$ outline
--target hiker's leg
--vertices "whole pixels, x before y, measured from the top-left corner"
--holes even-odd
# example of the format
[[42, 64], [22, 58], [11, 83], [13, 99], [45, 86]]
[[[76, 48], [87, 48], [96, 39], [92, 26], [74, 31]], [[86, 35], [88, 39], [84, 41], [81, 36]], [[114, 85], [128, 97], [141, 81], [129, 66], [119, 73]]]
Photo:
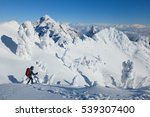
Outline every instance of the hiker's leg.
[[27, 83], [28, 85], [31, 79], [29, 77], [29, 79]]
[[31, 78], [31, 84], [33, 84], [33, 78]]

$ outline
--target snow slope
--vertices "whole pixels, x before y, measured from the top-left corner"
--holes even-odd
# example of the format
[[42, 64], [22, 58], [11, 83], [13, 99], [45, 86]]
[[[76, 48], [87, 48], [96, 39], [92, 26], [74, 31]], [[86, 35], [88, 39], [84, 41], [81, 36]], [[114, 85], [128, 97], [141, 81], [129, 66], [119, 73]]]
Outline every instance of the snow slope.
[[[8, 90], [9, 94], [12, 95], [12, 99], [73, 99], [80, 99], [80, 96], [70, 97], [66, 97], [66, 93], [64, 98], [62, 95], [55, 94], [51, 89], [58, 90], [60, 89], [59, 93], [63, 93], [65, 92], [71, 95], [72, 88], [75, 88], [79, 94], [83, 88], [90, 91], [96, 86], [97, 93], [98, 91], [103, 90], [102, 96], [97, 99], [136, 99], [131, 95], [136, 95], [136, 89], [141, 92], [137, 98], [142, 99], [141, 95], [146, 93], [145, 92], [148, 88], [141, 90], [141, 88], [150, 86], [150, 59], [149, 31], [147, 27], [142, 27], [138, 25], [133, 26], [135, 30], [133, 31], [131, 27], [120, 26], [98, 26], [86, 27], [80, 30], [67, 24], [62, 24], [54, 20], [47, 15], [34, 22], [26, 21], [20, 25], [15, 21], [6, 22], [0, 24], [0, 50], [2, 54], [0, 54], [0, 88], [1, 99], [10, 99], [9, 96], [5, 96], [5, 90]], [[34, 72], [39, 72], [38, 77], [41, 85], [34, 85], [37, 87], [44, 88], [42, 92], [45, 97], [40, 97], [40, 92], [38, 89], [37, 93], [38, 97], [36, 98], [31, 94], [35, 91], [33, 86], [29, 87], [25, 85], [26, 81], [25, 72], [26, 68], [33, 65], [35, 67]], [[26, 96], [18, 97], [21, 90], [24, 90], [32, 96], [28, 98]], [[105, 97], [108, 88], [116, 94], [115, 96], [111, 95]], [[131, 90], [127, 90], [130, 88], [135, 89], [134, 94]], [[122, 90], [125, 95], [117, 97], [118, 94], [122, 95]], [[139, 33], [139, 37], [132, 37]], [[147, 31], [143, 34], [142, 29]], [[147, 94], [148, 97], [143, 99], [149, 99], [149, 94]], [[10, 90], [5, 88], [10, 86]], [[13, 97], [16, 92], [17, 96]], [[17, 90], [17, 88], [21, 89]]]
[[96, 86], [87, 88], [76, 88], [60, 86], [52, 86], [35, 84], [33, 85], [14, 84], [2, 84], [4, 85], [0, 85], [0, 99], [3, 100], [45, 100], [50, 100], [48, 99], [55, 100], [149, 100], [150, 98], [150, 90], [149, 92], [150, 87], [147, 87], [136, 90], [134, 89], [127, 90], [125, 89], [105, 87]]

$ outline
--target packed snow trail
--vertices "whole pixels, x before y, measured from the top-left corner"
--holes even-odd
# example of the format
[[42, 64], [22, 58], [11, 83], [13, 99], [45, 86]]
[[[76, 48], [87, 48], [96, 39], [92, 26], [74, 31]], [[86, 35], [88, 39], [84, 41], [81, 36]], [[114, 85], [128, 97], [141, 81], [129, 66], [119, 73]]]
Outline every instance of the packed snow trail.
[[134, 89], [124, 89], [108, 87], [103, 87], [97, 86], [81, 88], [57, 85], [55, 86], [46, 85], [38, 84], [27, 85], [25, 84], [3, 84], [1, 85], [0, 86], [0, 99], [3, 100], [26, 100], [118, 100], [128, 100], [132, 99], [139, 100], [143, 99], [146, 100], [150, 99], [150, 87], [147, 87], [136, 90]]

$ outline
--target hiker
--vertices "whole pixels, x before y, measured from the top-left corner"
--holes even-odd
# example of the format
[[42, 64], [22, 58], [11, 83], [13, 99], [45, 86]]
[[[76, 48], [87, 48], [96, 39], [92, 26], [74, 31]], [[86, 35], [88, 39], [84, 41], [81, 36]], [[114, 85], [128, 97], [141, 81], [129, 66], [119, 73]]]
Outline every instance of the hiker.
[[25, 74], [29, 79], [27, 83], [28, 85], [31, 80], [31, 84], [33, 84], [33, 80], [32, 76], [35, 75], [39, 74], [37, 73], [39, 72], [35, 73], [33, 72], [34, 68], [32, 65], [31, 67], [26, 69], [26, 74]]

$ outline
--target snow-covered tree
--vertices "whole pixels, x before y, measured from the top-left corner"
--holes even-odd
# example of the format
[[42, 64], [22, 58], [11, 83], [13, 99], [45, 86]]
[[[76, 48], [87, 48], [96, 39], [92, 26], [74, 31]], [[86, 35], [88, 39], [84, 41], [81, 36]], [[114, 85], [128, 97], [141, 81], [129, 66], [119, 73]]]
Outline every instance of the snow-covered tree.
[[36, 34], [35, 36], [35, 31], [33, 26], [31, 22], [29, 21], [28, 21], [24, 22], [24, 23], [20, 25], [18, 32], [18, 44], [16, 53], [19, 57], [20, 56], [25, 59], [29, 59], [31, 58], [32, 48], [32, 47], [34, 43], [33, 44]]
[[43, 80], [44, 85], [45, 84], [52, 85], [54, 80], [55, 75], [53, 73], [52, 75], [46, 74]]
[[22, 25], [19, 27], [18, 36], [19, 36], [18, 39], [18, 44], [16, 54], [24, 59], [30, 59], [31, 55], [31, 50], [30, 46], [29, 39], [26, 34], [24, 29]]
[[122, 68], [123, 66], [122, 72], [121, 81], [124, 88], [131, 88], [133, 83], [133, 62], [129, 60], [126, 62], [125, 60], [122, 64]]
[[43, 36], [40, 37], [41, 43], [40, 41], [40, 45], [41, 49], [49, 49], [54, 43], [54, 41], [49, 37], [50, 33], [50, 31], [46, 31], [48, 32], [45, 32]]
[[25, 32], [28, 38], [30, 38], [32, 41], [34, 39], [35, 31], [33, 26], [31, 22], [29, 21], [27, 21], [22, 24]]

